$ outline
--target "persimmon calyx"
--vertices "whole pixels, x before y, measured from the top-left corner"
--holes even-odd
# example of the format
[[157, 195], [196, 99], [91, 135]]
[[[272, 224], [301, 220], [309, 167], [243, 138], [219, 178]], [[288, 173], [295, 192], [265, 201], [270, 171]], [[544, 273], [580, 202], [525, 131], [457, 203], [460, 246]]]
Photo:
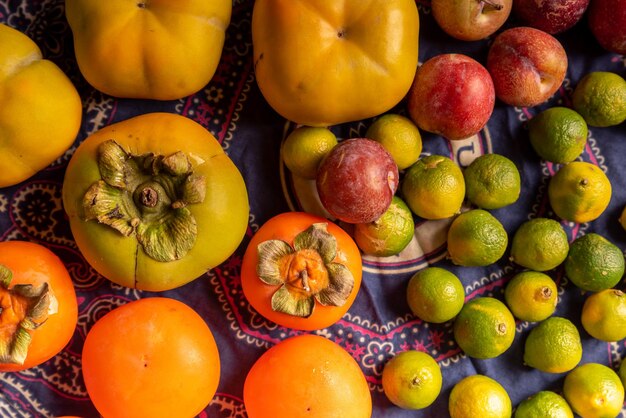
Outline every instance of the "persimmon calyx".
[[187, 206], [203, 202], [206, 195], [206, 180], [204, 176], [196, 174], [188, 157], [180, 151], [167, 156], [149, 154], [135, 155], [126, 152], [115, 140], [107, 140], [98, 147], [98, 166], [101, 179], [93, 183], [83, 197], [83, 206], [85, 221], [95, 220], [116, 230], [126, 237], [134, 236], [142, 247], [145, 253], [154, 259], [163, 262], [178, 260], [186, 255], [195, 243], [197, 236], [197, 222]]
[[315, 223], [294, 238], [293, 246], [285, 241], [276, 239], [262, 242], [257, 247], [258, 258], [257, 275], [266, 284], [280, 287], [272, 294], [271, 304], [272, 310], [304, 318], [312, 315], [316, 302], [328, 306], [341, 306], [345, 304], [354, 287], [354, 277], [346, 265], [334, 261], [337, 254], [337, 242], [334, 236], [327, 232], [327, 223]]
[[26, 358], [31, 340], [31, 332], [43, 324], [49, 316], [57, 312], [58, 308], [57, 302], [47, 283], [37, 286], [29, 284], [19, 284], [9, 287], [12, 280], [12, 273], [10, 269], [0, 263], [0, 363], [23, 365]]

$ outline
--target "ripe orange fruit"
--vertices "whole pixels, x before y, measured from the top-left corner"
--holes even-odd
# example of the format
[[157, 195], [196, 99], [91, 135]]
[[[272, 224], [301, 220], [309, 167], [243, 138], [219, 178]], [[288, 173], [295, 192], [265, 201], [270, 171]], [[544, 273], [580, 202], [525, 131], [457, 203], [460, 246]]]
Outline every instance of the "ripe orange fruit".
[[88, 332], [82, 352], [83, 377], [89, 396], [99, 413], [105, 418], [166, 417], [191, 417], [197, 415], [209, 404], [217, 389], [220, 377], [220, 361], [218, 349], [212, 333], [203, 318], [189, 306], [177, 300], [165, 297], [151, 297], [130, 302], [114, 309], [99, 319]]
[[244, 402], [249, 418], [316, 418], [320, 417], [369, 418], [372, 413], [372, 403], [370, 391], [361, 369], [348, 352], [332, 341], [314, 334], [304, 334], [284, 340], [272, 347], [259, 358], [248, 372], [244, 385], [243, 394]]

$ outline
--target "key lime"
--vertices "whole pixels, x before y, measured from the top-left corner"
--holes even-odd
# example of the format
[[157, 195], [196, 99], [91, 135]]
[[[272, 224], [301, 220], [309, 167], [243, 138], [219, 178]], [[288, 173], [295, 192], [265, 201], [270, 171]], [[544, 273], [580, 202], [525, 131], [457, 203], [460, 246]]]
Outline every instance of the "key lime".
[[601, 235], [594, 233], [589, 233], [579, 237], [571, 243], [568, 255], [564, 263], [565, 273], [572, 283], [583, 290], [596, 292], [616, 286], [624, 275], [625, 267], [624, 255], [619, 248]]
[[565, 318], [553, 316], [541, 322], [530, 331], [525, 342], [524, 351], [524, 362], [529, 366], [547, 373], [562, 373], [572, 370], [580, 361], [582, 357], [582, 345], [579, 333], [575, 325], [569, 320]]
[[429, 354], [415, 350], [408, 350], [395, 355], [385, 364], [382, 374], [382, 384], [385, 395], [392, 403], [402, 408], [416, 410], [426, 408], [434, 402], [440, 393], [442, 385], [442, 375], [439, 365]]
[[621, 124], [626, 118], [626, 80], [616, 73], [600, 71], [596, 71], [587, 74], [582, 78], [576, 86], [572, 95], [572, 101], [574, 110], [581, 114], [586, 121], [588, 125], [596, 127], [606, 127]]
[[534, 117], [528, 122], [529, 136], [530, 142], [533, 148], [540, 157], [545, 160], [556, 163], [568, 163], [574, 161], [583, 151], [587, 141], [588, 131], [587, 125], [583, 117], [574, 110], [564, 107], [553, 107], [545, 110]]
[[410, 210], [406, 204], [401, 198], [394, 196], [388, 209], [384, 212], [382, 216], [373, 222], [361, 224], [355, 224], [354, 235], [355, 241], [361, 250], [366, 254], [381, 257], [385, 257], [398, 254], [405, 249], [412, 239], [415, 233], [413, 216]]
[[443, 219], [452, 217], [459, 212], [465, 196], [465, 184], [462, 171], [450, 158], [439, 155], [431, 155], [420, 159], [407, 170], [401, 186], [402, 196], [410, 208], [416, 215], [425, 219]]
[[453, 327], [454, 338], [459, 346], [468, 356], [480, 359], [495, 358], [507, 350], [511, 345], [514, 339], [516, 330], [514, 317], [506, 305], [499, 300], [492, 297], [478, 297], [467, 302], [456, 317]]
[[581, 319], [583, 327], [592, 337], [603, 341], [612, 342], [621, 340], [626, 338], [626, 294], [619, 290], [615, 289], [606, 289], [590, 295], [585, 301], [582, 311]]
[[378, 142], [389, 152], [396, 163], [399, 170], [404, 170], [413, 164], [419, 159], [422, 149], [422, 141], [420, 133], [416, 125], [409, 118], [396, 114], [386, 114], [376, 119], [370, 126], [367, 131], [365, 136]]
[[510, 418], [512, 411], [512, 404], [509, 395], [503, 386], [495, 380], [485, 375], [471, 375], [462, 379], [454, 385], [450, 393], [448, 407], [451, 418]]
[[485, 154], [476, 158], [463, 172], [466, 186], [466, 197], [474, 204], [480, 208], [487, 209], [494, 209], [501, 208], [516, 202], [519, 197], [521, 189], [521, 181], [519, 171], [513, 162], [509, 159], [502, 155], [496, 154]]
[[563, 392], [565, 398], [572, 408], [575, 413], [583, 417], [615, 417], [619, 415], [621, 411], [625, 396], [624, 387], [617, 373], [612, 369], [602, 364], [596, 363], [587, 363], [577, 367], [566, 375], [563, 385]]
[[447, 247], [449, 255], [453, 263], [462, 266], [485, 266], [496, 262], [504, 255], [508, 242], [508, 235], [501, 223], [490, 213], [481, 209], [473, 209], [458, 215], [452, 223], [448, 231], [447, 240]]
[[562, 219], [579, 223], [589, 222], [598, 218], [607, 207], [611, 198], [612, 190], [611, 184], [607, 176], [599, 167], [587, 162], [575, 161], [561, 167], [559, 171], [553, 176], [549, 183], [548, 190], [549, 202], [555, 213]]
[[569, 244], [567, 235], [560, 223], [552, 219], [544, 218], [536, 218], [524, 222], [517, 229], [512, 239], [510, 252], [511, 260], [520, 265], [529, 269], [537, 271], [545, 271], [553, 269], [560, 265], [567, 257], [569, 248]]
[[296, 175], [306, 179], [315, 179], [318, 167], [321, 161], [338, 142], [334, 133], [327, 128], [319, 127], [300, 126], [291, 132], [285, 139], [281, 147], [281, 152], [283, 161], [289, 170]]
[[557, 288], [555, 282], [547, 275], [543, 273], [534, 271], [525, 271], [516, 274], [506, 286], [504, 296], [507, 305], [515, 317], [523, 321], [538, 322], [548, 318], [554, 313], [557, 303]]
[[552, 391], [541, 391], [520, 402], [515, 411], [514, 418], [574, 418], [571, 408], [565, 399], [560, 395]]
[[409, 281], [407, 288], [407, 301], [411, 310], [417, 317], [426, 322], [437, 323], [442, 323], [453, 319], [460, 311], [464, 303], [465, 292], [462, 283], [456, 275], [445, 269], [438, 267], [428, 267], [415, 273]]

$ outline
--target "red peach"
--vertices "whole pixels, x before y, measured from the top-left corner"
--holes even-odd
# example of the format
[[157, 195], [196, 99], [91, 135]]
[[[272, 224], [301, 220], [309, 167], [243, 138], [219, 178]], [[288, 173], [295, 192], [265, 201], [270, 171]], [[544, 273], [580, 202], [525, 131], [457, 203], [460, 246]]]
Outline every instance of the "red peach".
[[438, 134], [450, 140], [458, 140], [467, 138], [479, 132], [485, 125], [493, 112], [495, 101], [494, 83], [485, 67], [475, 60], [463, 54], [440, 54], [428, 60], [418, 68], [413, 84], [408, 95], [408, 109], [410, 117], [418, 127], [426, 131]]
[[594, 36], [600, 45], [608, 51], [620, 54], [626, 54], [626, 0], [594, 0], [590, 2], [588, 13], [588, 24]]
[[526, 25], [542, 30], [550, 34], [556, 34], [564, 31], [572, 27], [581, 19], [589, 4], [589, 0], [515, 0], [513, 7], [514, 14]]
[[489, 50], [487, 60], [487, 68], [491, 75], [494, 83], [497, 98], [510, 105], [531, 107], [547, 101], [557, 90], [561, 86], [567, 70], [568, 62], [566, 52], [558, 40], [546, 32], [531, 27], [515, 27], [498, 34]]

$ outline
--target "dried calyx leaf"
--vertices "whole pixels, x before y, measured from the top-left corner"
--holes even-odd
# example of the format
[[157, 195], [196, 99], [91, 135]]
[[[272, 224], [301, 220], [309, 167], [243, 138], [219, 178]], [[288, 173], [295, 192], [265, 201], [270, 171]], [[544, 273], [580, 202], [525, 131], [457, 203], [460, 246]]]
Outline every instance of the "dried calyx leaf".
[[192, 163], [184, 153], [179, 151], [166, 156], [152, 154], [134, 155], [127, 152], [114, 140], [108, 140], [99, 145], [98, 152], [98, 165], [101, 179], [93, 183], [83, 197], [84, 220], [89, 221], [94, 220], [116, 230], [126, 237], [134, 236], [142, 247], [145, 253], [156, 260], [164, 262], [176, 260], [185, 256], [195, 243], [197, 235], [197, 226], [195, 218], [186, 206], [204, 202], [206, 195], [206, 180], [204, 176], [194, 173]]
[[308, 317], [313, 313], [316, 299], [321, 305], [340, 306], [345, 304], [354, 287], [354, 277], [348, 268], [343, 264], [334, 262], [337, 252], [337, 243], [335, 237], [327, 231], [327, 223], [315, 223], [295, 237], [293, 247], [287, 242], [280, 240], [270, 240], [260, 243], [257, 248], [258, 257], [257, 274], [265, 284], [281, 287], [273, 294], [271, 302], [273, 310], [300, 317]]
[[56, 301], [47, 283], [37, 286], [26, 284], [20, 284], [9, 287], [13, 277], [11, 270], [4, 265], [0, 265], [0, 363], [15, 364], [22, 365], [27, 356], [31, 338], [31, 332], [43, 324], [53, 312], [50, 307], [57, 306]]

